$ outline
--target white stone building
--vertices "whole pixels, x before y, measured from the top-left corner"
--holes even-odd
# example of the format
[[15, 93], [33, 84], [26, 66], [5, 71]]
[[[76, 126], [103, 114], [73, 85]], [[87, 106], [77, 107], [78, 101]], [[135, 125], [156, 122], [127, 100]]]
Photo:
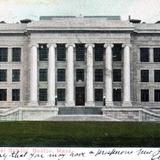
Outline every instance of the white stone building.
[[10, 24], [0, 23], [0, 120], [81, 120], [114, 121], [160, 121], [160, 24], [133, 23], [129, 21], [121, 21], [119, 16], [112, 16], [100, 17], [41, 17], [39, 21], [35, 21], [28, 23]]

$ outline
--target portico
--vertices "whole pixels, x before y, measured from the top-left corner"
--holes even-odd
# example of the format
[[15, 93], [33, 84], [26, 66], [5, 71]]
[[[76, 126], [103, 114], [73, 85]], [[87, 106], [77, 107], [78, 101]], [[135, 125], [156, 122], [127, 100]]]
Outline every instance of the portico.
[[[85, 48], [86, 52], [84, 53], [86, 57], [86, 61], [84, 61], [85, 65], [84, 69], [86, 74], [85, 75], [85, 79], [83, 85], [77, 88], [76, 86], [76, 82], [75, 64], [76, 66], [75, 53], [76, 43], [65, 43], [66, 52], [65, 50], [66, 56], [66, 66], [65, 97], [66, 95], [65, 102], [65, 106], [72, 106], [81, 105], [95, 107], [95, 95], [94, 91], [95, 87], [94, 75], [95, 62], [94, 57], [94, 52], [95, 43], [86, 43]], [[104, 43], [103, 48], [104, 46], [103, 61], [100, 63], [104, 64], [104, 81], [103, 86], [104, 88], [103, 97], [105, 97], [105, 107], [114, 107], [113, 96], [113, 78], [112, 80], [113, 74], [113, 59], [112, 61], [114, 43]], [[46, 106], [56, 106], [55, 102], [57, 94], [56, 87], [56, 70], [57, 70], [56, 66], [57, 44], [55, 43], [47, 43], [48, 51], [47, 76], [48, 74], [47, 83], [47, 101]], [[30, 46], [30, 96], [29, 105], [37, 106], [39, 105], [38, 94], [38, 43]], [[130, 43], [126, 43], [122, 44], [123, 50], [123, 80], [124, 78], [123, 85], [123, 92], [122, 105], [128, 107], [126, 106], [131, 106], [130, 87]], [[78, 97], [84, 102], [77, 101]]]

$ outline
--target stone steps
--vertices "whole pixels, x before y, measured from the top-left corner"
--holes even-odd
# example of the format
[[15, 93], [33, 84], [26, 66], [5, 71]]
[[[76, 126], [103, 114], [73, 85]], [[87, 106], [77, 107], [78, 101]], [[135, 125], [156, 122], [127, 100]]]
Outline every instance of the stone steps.
[[58, 115], [102, 115], [102, 107], [82, 107], [77, 106], [75, 107], [59, 107]]
[[51, 117], [48, 119], [45, 120], [47, 121], [116, 121], [114, 120], [109, 118], [102, 115], [58, 115], [60, 116], [55, 116]]

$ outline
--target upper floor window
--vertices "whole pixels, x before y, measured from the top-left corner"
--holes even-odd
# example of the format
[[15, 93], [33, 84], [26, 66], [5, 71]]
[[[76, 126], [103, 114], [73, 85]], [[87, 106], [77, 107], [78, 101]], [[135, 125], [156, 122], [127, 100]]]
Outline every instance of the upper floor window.
[[84, 69], [76, 69], [76, 81], [84, 81]]
[[14, 82], [16, 82], [20, 81], [20, 69], [13, 69], [12, 72], [12, 81]]
[[65, 81], [65, 69], [58, 69], [57, 72], [57, 81]]
[[21, 48], [12, 48], [12, 61], [15, 62], [20, 62], [21, 60]]
[[39, 61], [47, 61], [48, 59], [48, 49], [47, 44], [39, 44]]
[[149, 82], [149, 70], [141, 70], [141, 82]]
[[39, 72], [39, 81], [47, 81], [47, 71], [49, 70], [45, 69], [40, 69]]
[[154, 70], [154, 81], [156, 82], [160, 82], [160, 70]]
[[39, 91], [39, 101], [47, 101], [47, 88], [40, 88]]
[[122, 57], [122, 44], [114, 44], [114, 48], [113, 46], [112, 50], [113, 54], [112, 52], [113, 55], [113, 61], [121, 61]]
[[8, 60], [8, 48], [0, 48], [0, 62], [7, 62]]
[[154, 62], [160, 62], [160, 48], [154, 48]]
[[5, 69], [0, 69], [0, 81], [2, 82], [3, 81], [7, 81], [7, 70]]
[[0, 89], [0, 101], [7, 101], [7, 89]]
[[76, 44], [76, 61], [84, 61], [85, 59], [85, 48], [84, 44]]
[[113, 69], [113, 82], [120, 82], [121, 80], [121, 69]]
[[57, 61], [65, 61], [66, 59], [66, 49], [65, 44], [57, 44]]
[[140, 61], [143, 62], [149, 62], [149, 48], [140, 48]]
[[99, 82], [103, 82], [103, 69], [95, 69], [95, 81]]
[[12, 89], [12, 101], [20, 101], [20, 89]]
[[104, 44], [95, 44], [95, 61], [103, 61], [104, 48]]

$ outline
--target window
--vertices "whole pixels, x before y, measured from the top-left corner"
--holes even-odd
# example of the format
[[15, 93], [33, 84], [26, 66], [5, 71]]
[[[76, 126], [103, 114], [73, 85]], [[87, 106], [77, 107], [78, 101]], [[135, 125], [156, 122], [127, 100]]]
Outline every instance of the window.
[[99, 82], [103, 82], [103, 69], [95, 69], [95, 81]]
[[113, 55], [113, 61], [121, 61], [122, 57], [122, 44], [114, 44], [114, 48], [113, 46], [112, 50], [113, 54], [112, 52]]
[[62, 89], [57, 89], [57, 100], [60, 101], [65, 101], [65, 89], [60, 88]]
[[160, 62], [160, 48], [154, 48], [154, 62]]
[[12, 101], [20, 101], [20, 89], [12, 89]]
[[84, 81], [84, 69], [76, 69], [76, 81]]
[[76, 61], [84, 61], [85, 59], [85, 48], [84, 44], [76, 44]]
[[121, 80], [121, 69], [113, 69], [113, 82], [120, 82]]
[[149, 48], [140, 48], [140, 61], [143, 62], [149, 62]]
[[103, 89], [95, 89], [95, 101], [103, 101]]
[[0, 101], [6, 101], [7, 99], [7, 89], [0, 89]]
[[160, 90], [156, 89], [154, 94], [154, 98], [156, 102], [160, 102]]
[[47, 71], [49, 70], [45, 69], [40, 69], [39, 72], [39, 81], [47, 81]]
[[103, 61], [104, 45], [105, 44], [95, 44], [95, 61]]
[[149, 70], [141, 70], [141, 82], [149, 82]]
[[20, 81], [20, 70], [18, 69], [13, 69], [12, 72], [12, 82], [16, 82]]
[[141, 92], [141, 102], [148, 102], [149, 100], [149, 90], [147, 89], [142, 89]]
[[3, 81], [7, 81], [7, 70], [5, 69], [0, 69], [0, 81], [2, 82]]
[[65, 69], [58, 69], [57, 72], [57, 81], [65, 81]]
[[121, 89], [113, 89], [113, 101], [121, 101]]
[[39, 44], [39, 61], [47, 61], [48, 59], [48, 51], [47, 44]]
[[65, 61], [66, 59], [66, 51], [65, 44], [57, 44], [57, 61]]
[[6, 48], [0, 48], [0, 62], [7, 62], [8, 60], [8, 49]]
[[15, 62], [20, 62], [21, 60], [21, 48], [12, 48], [12, 61]]
[[47, 101], [47, 89], [46, 88], [43, 88], [39, 89], [39, 101]]
[[154, 70], [154, 82], [160, 82], [160, 70]]

